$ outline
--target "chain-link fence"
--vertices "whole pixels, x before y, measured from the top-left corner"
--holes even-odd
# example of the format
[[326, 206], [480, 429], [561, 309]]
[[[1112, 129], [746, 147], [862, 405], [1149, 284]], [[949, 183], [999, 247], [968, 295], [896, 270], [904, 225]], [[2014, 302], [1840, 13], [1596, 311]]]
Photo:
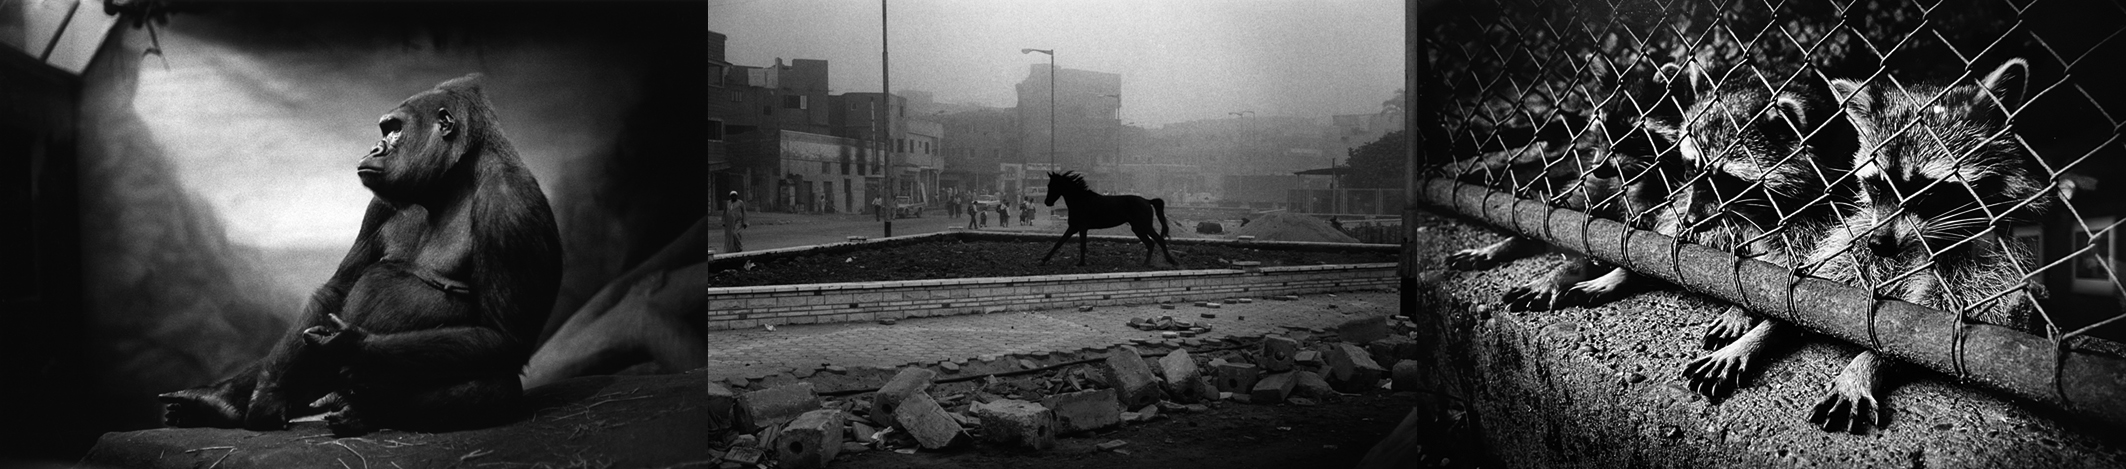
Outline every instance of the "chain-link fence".
[[1665, 281], [1735, 303], [1704, 331], [1708, 352], [1679, 373], [1699, 392], [1716, 397], [1743, 386], [1752, 354], [1794, 324], [1866, 347], [1811, 413], [1826, 430], [1861, 432], [1880, 424], [1875, 377], [1885, 355], [2117, 424], [2126, 424], [2126, 367], [2113, 340], [2126, 335], [2113, 238], [2126, 213], [2116, 201], [2126, 190], [2126, 38], [2126, 5], [2113, 1], [2023, 0], [1448, 1], [1419, 14], [1420, 55], [1431, 74], [1419, 78], [1420, 202], [1513, 229], [1515, 236], [1492, 246], [1455, 246], [1450, 267], [1476, 270], [1551, 245], [1584, 255], [1500, 299], [1515, 309], [1551, 309], [1610, 301], [1641, 284]]

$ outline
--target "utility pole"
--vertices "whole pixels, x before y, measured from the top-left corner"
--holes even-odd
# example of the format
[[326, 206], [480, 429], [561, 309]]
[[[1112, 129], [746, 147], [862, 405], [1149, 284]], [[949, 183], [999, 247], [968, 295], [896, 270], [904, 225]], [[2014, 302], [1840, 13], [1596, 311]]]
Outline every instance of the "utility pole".
[[881, 119], [882, 132], [886, 142], [883, 156], [885, 164], [884, 187], [885, 196], [880, 199], [882, 204], [878, 209], [884, 212], [884, 237], [893, 237], [893, 222], [898, 208], [895, 183], [895, 173], [897, 169], [892, 162], [897, 142], [893, 136], [892, 118], [893, 110], [890, 88], [890, 63], [888, 54], [887, 13], [887, 0], [881, 0], [881, 25], [882, 97], [884, 104]]

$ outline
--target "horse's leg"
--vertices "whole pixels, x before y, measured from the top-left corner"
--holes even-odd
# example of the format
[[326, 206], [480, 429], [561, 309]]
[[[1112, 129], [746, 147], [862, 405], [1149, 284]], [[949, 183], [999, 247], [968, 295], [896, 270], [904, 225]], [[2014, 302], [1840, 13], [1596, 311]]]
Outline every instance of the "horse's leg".
[[1154, 243], [1150, 236], [1156, 236], [1156, 233], [1148, 233], [1141, 228], [1133, 226], [1133, 231], [1136, 236], [1144, 246], [1146, 251], [1141, 265], [1149, 266], [1154, 249]]
[[1042, 259], [1040, 262], [1044, 265], [1049, 262], [1052, 257], [1061, 247], [1064, 243], [1068, 241], [1073, 233], [1079, 230], [1077, 227], [1068, 227], [1063, 235], [1058, 240], [1051, 249]]
[[1080, 253], [1078, 259], [1078, 265], [1082, 266], [1086, 265], [1087, 245], [1090, 229], [1078, 231], [1080, 244]]

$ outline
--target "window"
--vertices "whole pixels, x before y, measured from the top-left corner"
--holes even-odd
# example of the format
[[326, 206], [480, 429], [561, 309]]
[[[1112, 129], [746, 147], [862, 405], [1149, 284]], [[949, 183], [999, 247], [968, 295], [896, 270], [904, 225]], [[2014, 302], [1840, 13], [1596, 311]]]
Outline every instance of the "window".
[[725, 67], [721, 65], [712, 64], [708, 66], [708, 74], [709, 86], [714, 87], [722, 87], [725, 83]]
[[831, 167], [831, 163], [827, 161], [821, 161], [820, 172], [822, 174], [831, 174], [832, 169]]
[[782, 96], [782, 107], [786, 109], [808, 109], [808, 96], [798, 95], [794, 96]]
[[724, 140], [724, 124], [722, 120], [712, 119], [708, 121], [707, 132], [708, 140], [714, 142], [720, 142]]

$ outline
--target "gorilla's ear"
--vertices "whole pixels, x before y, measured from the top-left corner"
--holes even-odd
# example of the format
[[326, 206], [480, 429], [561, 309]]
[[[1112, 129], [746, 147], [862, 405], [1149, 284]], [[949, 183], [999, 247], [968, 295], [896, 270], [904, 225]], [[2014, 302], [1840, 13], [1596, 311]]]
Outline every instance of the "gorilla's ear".
[[460, 127], [458, 123], [450, 111], [446, 108], [439, 108], [436, 112], [436, 118], [440, 129], [441, 137], [447, 140], [453, 139]]

